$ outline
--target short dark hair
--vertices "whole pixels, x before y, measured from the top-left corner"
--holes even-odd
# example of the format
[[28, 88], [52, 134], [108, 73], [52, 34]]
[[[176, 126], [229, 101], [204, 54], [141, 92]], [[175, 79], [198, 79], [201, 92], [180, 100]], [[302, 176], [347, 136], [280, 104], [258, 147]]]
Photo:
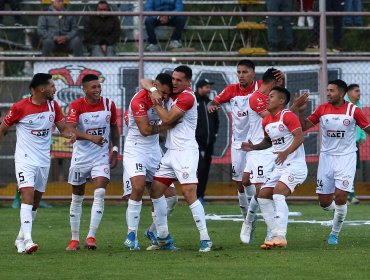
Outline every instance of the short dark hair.
[[281, 97], [284, 99], [285, 99], [285, 105], [287, 105], [289, 103], [291, 94], [290, 93], [286, 88], [278, 86], [276, 86], [272, 88], [271, 91], [277, 91], [279, 92]]
[[245, 59], [240, 61], [239, 61], [237, 65], [238, 66], [244, 66], [252, 69], [255, 70], [255, 65], [251, 60]]
[[192, 78], [192, 70], [189, 66], [185, 65], [181, 65], [177, 67], [173, 71], [180, 72], [184, 73], [186, 78], [189, 80], [193, 79]]
[[274, 81], [276, 81], [275, 72], [278, 70], [274, 68], [269, 68], [263, 75], [262, 79], [263, 83], [268, 83]]
[[360, 87], [359, 84], [350, 84], [349, 86], [348, 84], [347, 91], [347, 92], [353, 90], [355, 88], [359, 88]]
[[82, 83], [83, 85], [88, 82], [96, 80], [99, 80], [99, 77], [96, 75], [92, 74], [88, 74], [84, 76], [82, 80]]
[[47, 85], [49, 80], [52, 79], [52, 75], [47, 73], [38, 73], [34, 75], [29, 86], [30, 89], [34, 89], [41, 85]]
[[167, 85], [171, 88], [170, 89], [172, 93], [173, 87], [172, 80], [172, 76], [167, 73], [161, 73], [157, 75], [155, 79], [159, 81], [162, 85]]
[[328, 85], [332, 84], [337, 85], [337, 87], [343, 91], [345, 94], [347, 91], [347, 85], [344, 81], [340, 79], [336, 79], [336, 80], [329, 81], [328, 84]]
[[110, 6], [106, 0], [100, 0], [97, 4], [97, 6], [96, 7], [101, 4], [105, 4], [109, 6], [110, 8]]

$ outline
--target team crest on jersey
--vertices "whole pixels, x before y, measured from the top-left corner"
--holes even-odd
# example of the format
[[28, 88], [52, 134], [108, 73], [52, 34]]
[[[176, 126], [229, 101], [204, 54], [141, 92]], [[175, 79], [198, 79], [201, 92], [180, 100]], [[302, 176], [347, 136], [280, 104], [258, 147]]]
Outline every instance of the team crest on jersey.
[[285, 128], [283, 124], [280, 124], [278, 127], [279, 131], [282, 131], [280, 132], [284, 131]]
[[189, 177], [189, 173], [185, 172], [183, 172], [182, 175], [183, 179], [188, 179]]
[[289, 182], [293, 182], [294, 180], [294, 176], [290, 175], [288, 178]]
[[107, 115], [106, 118], [106, 122], [109, 123], [110, 121], [111, 116], [109, 115]]
[[349, 185], [349, 181], [348, 180], [344, 180], [342, 183], [345, 188], [347, 188]]
[[350, 124], [350, 120], [349, 119], [345, 119], [344, 118], [343, 123], [345, 126], [349, 126]]
[[54, 122], [55, 117], [54, 116], [52, 113], [49, 117], [49, 120], [50, 122]]

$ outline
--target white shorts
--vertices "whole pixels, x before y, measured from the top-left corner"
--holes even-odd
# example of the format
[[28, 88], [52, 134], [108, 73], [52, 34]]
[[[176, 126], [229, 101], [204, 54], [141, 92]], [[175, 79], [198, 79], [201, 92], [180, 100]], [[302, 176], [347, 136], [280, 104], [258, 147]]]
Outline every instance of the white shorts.
[[232, 180], [237, 181], [242, 181], [243, 172], [247, 172], [245, 170], [247, 159], [247, 152], [244, 151], [240, 149], [236, 149], [232, 147], [231, 146], [231, 150], [232, 170]]
[[280, 166], [276, 165], [270, 176], [265, 183], [261, 188], [265, 188], [267, 187], [274, 188], [278, 182], [285, 184], [290, 190], [293, 194], [294, 189], [298, 186], [304, 182], [307, 176], [307, 167], [306, 163], [300, 163], [302, 162], [297, 163], [291, 162], [289, 166]]
[[267, 179], [274, 169], [276, 156], [272, 152], [270, 153], [261, 153], [251, 152], [249, 153], [248, 154], [248, 160], [246, 164], [246, 167], [244, 171], [250, 173], [250, 182], [253, 184], [264, 184], [267, 180]]
[[50, 166], [44, 167], [40, 167], [27, 164], [18, 162], [15, 162], [15, 169], [18, 186], [18, 189], [32, 187], [36, 190], [40, 192], [45, 192]]
[[130, 178], [127, 173], [124, 167], [123, 169], [123, 197], [128, 197], [132, 192], [132, 187], [131, 183]]
[[330, 155], [323, 153], [320, 154], [319, 161], [317, 177], [317, 184], [316, 193], [321, 194], [331, 194], [335, 193], [335, 188], [348, 192], [353, 192], [354, 189], [353, 184], [356, 171], [356, 152], [341, 156], [334, 155]]
[[169, 186], [173, 181], [178, 181], [182, 184], [198, 184], [197, 174], [197, 170], [199, 158], [199, 149], [193, 149], [191, 150], [167, 150], [161, 161], [157, 170], [154, 176], [156, 180], [160, 181], [164, 183]]
[[91, 167], [81, 166], [76, 165], [70, 167], [69, 172], [68, 183], [75, 186], [79, 186], [80, 185], [85, 184], [88, 178], [104, 177], [108, 179], [109, 181], [110, 177], [110, 166], [106, 164], [98, 164], [100, 165], [89, 166]]
[[152, 182], [154, 174], [162, 158], [162, 154], [158, 145], [157, 149], [153, 148], [152, 150], [148, 150], [142, 149], [143, 150], [131, 149], [124, 153], [124, 159], [123, 161], [124, 169], [126, 173], [126, 177], [131, 178], [137, 176], [146, 176], [146, 182]]

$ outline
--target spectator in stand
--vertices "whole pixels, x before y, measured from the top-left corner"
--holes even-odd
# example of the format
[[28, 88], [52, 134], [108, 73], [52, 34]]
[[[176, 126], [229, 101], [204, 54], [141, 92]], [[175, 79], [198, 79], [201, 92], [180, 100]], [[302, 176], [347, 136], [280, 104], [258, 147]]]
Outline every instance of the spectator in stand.
[[[362, 10], [362, 1], [360, 0], [345, 0], [344, 9], [347, 12], [361, 12]], [[343, 21], [344, 25], [347, 26], [361, 26], [363, 25], [363, 21], [361, 16], [344, 16]]]
[[[345, 100], [354, 104], [362, 110], [362, 106], [360, 102], [361, 93], [360, 88], [358, 84], [350, 84], [347, 89], [347, 93], [344, 98]], [[359, 169], [361, 167], [360, 154], [360, 145], [366, 142], [366, 133], [358, 126], [356, 126], [356, 145], [357, 149], [356, 154], [356, 169]], [[355, 190], [355, 185], [354, 187], [354, 191], [349, 193], [348, 196], [348, 203], [351, 204], [359, 204], [360, 200], [356, 197]]]
[[211, 164], [214, 145], [217, 136], [219, 125], [219, 121], [218, 112], [216, 111], [209, 113], [207, 109], [207, 105], [210, 101], [211, 86], [215, 83], [205, 79], [201, 79], [196, 85], [195, 95], [197, 100], [198, 106], [197, 105], [198, 115], [196, 133], [196, 138], [199, 148], [198, 177], [197, 198], [204, 206], [205, 202], [204, 197]]
[[[20, 11], [20, 1], [22, 0], [0, 0], [0, 11], [4, 11], [5, 9], [5, 4], [8, 3], [12, 11]], [[14, 16], [15, 24], [13, 25], [18, 26], [22, 26], [21, 20], [21, 16], [20, 15], [16, 15]], [[0, 25], [4, 25], [3, 20], [3, 16], [0, 16]]]
[[[181, 37], [182, 32], [184, 28], [186, 21], [186, 16], [148, 16], [145, 20], [145, 24], [148, 37], [148, 46], [146, 47], [146, 51], [154, 52], [161, 50], [155, 33], [155, 28], [159, 25], [166, 25], [175, 27], [171, 37], [169, 48], [172, 49], [182, 48]], [[164, 11], [179, 12], [184, 11], [182, 0], [147, 0], [145, 4], [144, 11], [153, 11], [166, 12]]]
[[[110, 16], [100, 15], [98, 16], [92, 16], [87, 19], [84, 30], [84, 36], [85, 42], [92, 56], [115, 56], [115, 44], [119, 42], [120, 36], [121, 31], [120, 22], [117, 16]], [[104, 12], [111, 11], [111, 8], [107, 1], [102, 0], [98, 2], [96, 10], [100, 12]]]
[[[281, 36], [285, 42], [285, 47], [281, 50], [285, 50], [289, 51], [293, 50], [293, 32], [291, 24], [291, 18], [288, 16], [276, 17], [278, 16], [272, 16], [267, 18], [268, 28], [268, 50], [272, 52], [278, 51], [280, 50], [279, 46], [279, 38], [278, 27], [281, 21], [283, 29], [283, 36]], [[268, 12], [292, 12], [292, 0], [266, 0], [266, 6]]]
[[[313, 10], [314, 0], [300, 0], [300, 10], [301, 12], [306, 11], [304, 12], [309, 12]], [[301, 15], [298, 19], [298, 27], [304, 27], [305, 25], [305, 19], [307, 19], [307, 23], [308, 27], [313, 28], [314, 24], [314, 20], [312, 16], [306, 16], [308, 17], [302, 16]]]
[[[37, 30], [42, 40], [42, 52], [43, 56], [51, 56], [53, 51], [72, 51], [74, 56], [82, 56], [83, 52], [82, 47], [82, 43], [78, 35], [78, 31], [79, 31], [76, 18], [73, 16], [64, 16], [61, 15], [57, 16], [39, 16], [38, 21]], [[64, 10], [64, 5], [63, 0], [53, 0], [48, 10], [56, 13]]]
[[[339, 16], [333, 16], [333, 43], [332, 52], [338, 53], [342, 51], [341, 44], [343, 19]], [[314, 23], [313, 32], [311, 38], [311, 42], [308, 47], [308, 49], [319, 49], [319, 28], [320, 30], [319, 21], [319, 17], [314, 17]], [[326, 0], [326, 11], [331, 11], [344, 12], [344, 0]], [[315, 1], [314, 10], [319, 11], [319, 1]]]

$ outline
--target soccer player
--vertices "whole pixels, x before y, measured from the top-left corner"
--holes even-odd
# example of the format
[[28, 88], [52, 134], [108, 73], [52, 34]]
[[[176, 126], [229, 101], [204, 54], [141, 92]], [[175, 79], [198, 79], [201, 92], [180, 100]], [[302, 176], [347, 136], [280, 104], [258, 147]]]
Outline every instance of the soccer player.
[[[153, 176], [160, 162], [162, 155], [159, 143], [159, 133], [166, 131], [170, 126], [160, 123], [160, 119], [149, 96], [150, 91], [143, 89], [134, 95], [129, 105], [128, 120], [128, 128], [125, 141], [124, 156], [124, 173], [125, 181], [130, 180], [131, 189], [126, 214], [126, 219], [128, 227], [128, 233], [124, 245], [132, 250], [139, 250], [137, 234], [142, 204], [142, 197], [146, 186], [149, 188], [153, 180]], [[162, 73], [157, 76], [155, 81], [150, 85], [163, 95], [170, 95], [172, 92], [172, 77], [168, 74]], [[167, 188], [171, 193], [166, 200], [171, 212], [177, 201], [176, 192], [174, 188]], [[151, 227], [145, 234], [154, 244], [156, 241], [155, 228]]]
[[353, 184], [356, 168], [356, 124], [367, 133], [370, 134], [370, 124], [361, 109], [350, 102], [343, 100], [347, 90], [347, 84], [343, 81], [338, 79], [328, 83], [326, 95], [328, 102], [320, 105], [306, 120], [304, 114], [307, 98], [298, 98], [295, 102], [299, 110], [299, 118], [304, 131], [319, 123], [321, 131], [322, 138], [317, 177], [317, 185], [316, 192], [318, 195], [320, 206], [325, 210], [330, 211], [334, 211], [334, 215], [332, 229], [327, 241], [329, 245], [334, 245], [338, 244], [338, 237], [347, 213], [347, 194], [353, 191]]
[[[195, 137], [195, 133], [197, 122], [197, 104], [195, 96], [190, 87], [192, 75], [192, 70], [188, 66], [182, 65], [174, 69], [172, 76], [173, 90], [173, 94], [167, 104], [168, 111], [162, 107], [159, 103], [155, 102], [155, 108], [162, 122], [170, 125], [175, 123], [177, 125], [167, 131], [166, 148], [168, 149], [162, 159], [153, 179], [153, 184], [150, 189], [150, 193], [153, 203], [155, 215], [155, 221], [158, 234], [158, 243], [161, 247], [173, 245], [173, 240], [168, 231], [167, 216], [167, 205], [163, 193], [169, 187], [172, 182], [176, 181], [180, 182], [183, 195], [191, 210], [195, 222], [200, 234], [200, 252], [207, 252], [211, 250], [212, 244], [208, 232], [206, 224], [204, 208], [197, 198], [197, 169], [199, 157], [199, 152], [197, 143]], [[152, 92], [157, 92], [153, 88]]]
[[[252, 238], [255, 227], [256, 218], [258, 207], [257, 197], [261, 186], [267, 179], [274, 167], [275, 156], [273, 153], [273, 148], [272, 147], [262, 150], [255, 150], [248, 152], [248, 158], [244, 172], [242, 182], [244, 186], [254, 185], [256, 189], [256, 195], [253, 196], [250, 201], [247, 214], [241, 229], [240, 238], [243, 243], [248, 244], [252, 241]], [[262, 119], [266, 116], [270, 114], [266, 107], [267, 106], [266, 101], [272, 88], [278, 84], [278, 81], [275, 76], [277, 70], [273, 68], [269, 68], [264, 74], [262, 78], [262, 83], [259, 89], [250, 95], [248, 102], [249, 129], [246, 136], [246, 140], [256, 144], [262, 142], [264, 138], [264, 133], [262, 125]]]
[[45, 191], [50, 165], [50, 147], [52, 128], [54, 123], [63, 136], [75, 141], [76, 137], [67, 127], [64, 121], [64, 117], [57, 102], [53, 100], [54, 95], [56, 91], [55, 85], [50, 74], [42, 73], [38, 73], [33, 76], [30, 86], [31, 96], [21, 100], [13, 105], [2, 122], [0, 128], [0, 142], [1, 144], [10, 126], [15, 125], [17, 138], [15, 156], [15, 168], [18, 185], [22, 201], [20, 212], [21, 227], [15, 243], [18, 253], [26, 253], [30, 254], [38, 250], [38, 245], [33, 242], [32, 237], [32, 227], [42, 195]]
[[232, 122], [232, 139], [231, 150], [232, 172], [232, 179], [235, 183], [238, 191], [238, 195], [239, 203], [243, 217], [245, 220], [248, 210], [248, 202], [255, 193], [255, 189], [251, 188], [245, 189], [242, 183], [242, 178], [246, 163], [246, 152], [241, 149], [241, 144], [246, 138], [249, 127], [248, 108], [248, 101], [249, 95], [258, 89], [263, 81], [255, 81], [253, 80], [255, 76], [255, 64], [250, 60], [240, 60], [237, 65], [237, 75], [239, 83], [229, 85], [207, 105], [208, 111], [212, 112], [219, 109], [222, 104], [229, 102], [231, 106]]
[[275, 86], [271, 90], [267, 102], [267, 110], [271, 113], [264, 118], [262, 123], [265, 133], [265, 137], [262, 142], [257, 144], [247, 143], [243, 143], [243, 148], [247, 150], [262, 150], [273, 146], [276, 156], [275, 163], [275, 167], [269, 178], [261, 187], [258, 197], [258, 202], [263, 216], [267, 225], [271, 229], [272, 235], [271, 240], [266, 240], [261, 247], [265, 249], [276, 247], [287, 247], [286, 237], [289, 211], [286, 201], [286, 197], [290, 195], [298, 185], [302, 184], [307, 176], [307, 168], [303, 143], [303, 132], [298, 117], [290, 111], [285, 109], [290, 99], [290, 94], [288, 90], [282, 87]]
[[[92, 178], [94, 186], [94, 199], [91, 211], [91, 217], [89, 230], [84, 247], [93, 250], [97, 248], [96, 243], [96, 233], [103, 215], [104, 209], [104, 198], [107, 185], [110, 179], [110, 169], [115, 167], [117, 163], [117, 159], [119, 140], [119, 134], [117, 124], [117, 116], [116, 107], [113, 101], [101, 96], [101, 85], [98, 76], [91, 74], [87, 74], [82, 80], [82, 85], [85, 96], [76, 100], [70, 104], [68, 116], [66, 121], [77, 136], [77, 140], [74, 144], [68, 181], [72, 186], [72, 199], [70, 209], [70, 221], [72, 237], [66, 249], [75, 251], [80, 249], [79, 235], [80, 225], [80, 220], [82, 212], [82, 204], [85, 192], [85, 186], [87, 178]], [[112, 146], [113, 144], [111, 163], [110, 161], [108, 140], [110, 135]]]

